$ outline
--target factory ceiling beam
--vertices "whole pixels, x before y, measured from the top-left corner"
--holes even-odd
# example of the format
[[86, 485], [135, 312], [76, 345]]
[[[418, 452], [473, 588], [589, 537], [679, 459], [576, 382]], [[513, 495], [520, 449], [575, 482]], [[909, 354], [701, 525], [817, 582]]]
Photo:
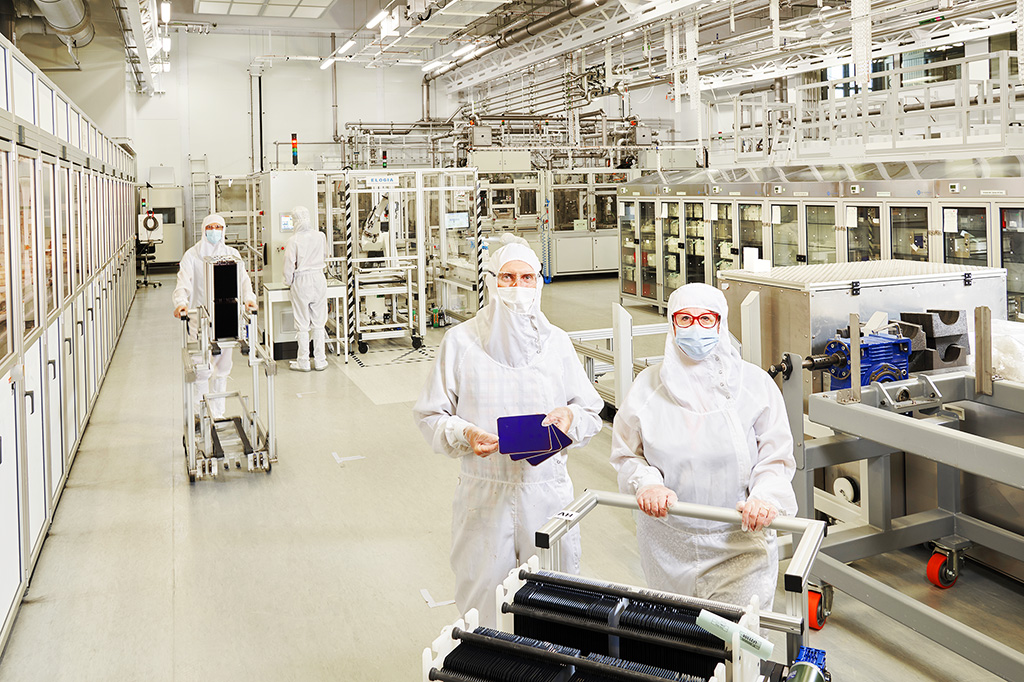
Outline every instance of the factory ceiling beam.
[[[558, 30], [532, 36], [524, 36], [519, 42], [520, 49], [513, 51], [474, 53], [474, 59], [487, 57], [486, 61], [481, 61], [480, 67], [453, 80], [447, 87], [447, 93], [453, 94], [507, 75], [512, 72], [535, 65], [650, 23], [706, 2], [708, 0], [660, 0], [656, 2], [638, 3], [628, 2], [632, 11], [626, 11], [622, 1], [590, 3], [592, 9], [599, 10], [571, 18], [559, 26]], [[442, 70], [434, 76], [441, 75], [449, 71]], [[471, 60], [462, 59], [459, 66]]]
[[553, 29], [559, 28], [575, 20], [590, 14], [608, 4], [612, 4], [612, 0], [574, 0], [569, 5], [546, 16], [536, 20], [520, 28], [510, 30], [500, 35], [492, 42], [484, 45], [437, 70], [429, 73], [423, 78], [425, 83], [447, 74], [463, 66], [509, 46], [517, 45], [546, 34]]

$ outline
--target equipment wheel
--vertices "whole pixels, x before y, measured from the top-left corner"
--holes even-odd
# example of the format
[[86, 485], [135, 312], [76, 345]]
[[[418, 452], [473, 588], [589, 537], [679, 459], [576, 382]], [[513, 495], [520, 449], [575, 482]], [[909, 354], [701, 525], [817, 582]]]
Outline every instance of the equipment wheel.
[[953, 568], [953, 564], [952, 555], [947, 555], [940, 552], [934, 552], [928, 562], [926, 570], [926, 575], [929, 581], [934, 585], [942, 589], [948, 589], [954, 585], [958, 577], [958, 571]]
[[418, 349], [423, 345], [422, 340], [420, 337], [413, 337], [412, 340], [412, 345], [413, 349]]
[[186, 473], [189, 479], [190, 484], [195, 482], [195, 473], [190, 469], [189, 464], [187, 453], [186, 454], [185, 461], [185, 465]]
[[827, 619], [827, 615], [824, 608], [824, 602], [821, 593], [813, 590], [808, 590], [808, 623], [811, 629], [816, 630], [820, 630], [825, 626]]
[[360, 354], [365, 354], [368, 350], [368, 346], [365, 342], [361, 341], [359, 341], [357, 345], [357, 348]]

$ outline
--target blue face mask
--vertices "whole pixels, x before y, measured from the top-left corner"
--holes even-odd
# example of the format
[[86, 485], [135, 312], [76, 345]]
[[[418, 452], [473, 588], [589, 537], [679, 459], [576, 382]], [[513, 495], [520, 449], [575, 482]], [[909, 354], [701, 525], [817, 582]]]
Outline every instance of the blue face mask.
[[677, 328], [674, 339], [677, 346], [690, 358], [697, 361], [704, 360], [714, 349], [720, 340], [720, 334], [715, 330], [706, 329], [697, 324], [687, 328]]
[[221, 240], [224, 231], [217, 229], [211, 230], [205, 230], [205, 236], [206, 240], [212, 245], [218, 244]]

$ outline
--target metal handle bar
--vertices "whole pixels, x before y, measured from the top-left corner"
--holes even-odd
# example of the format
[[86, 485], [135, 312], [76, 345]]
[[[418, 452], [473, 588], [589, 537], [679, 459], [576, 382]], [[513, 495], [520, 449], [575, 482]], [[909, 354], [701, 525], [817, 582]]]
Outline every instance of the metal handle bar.
[[[826, 524], [822, 521], [793, 517], [778, 516], [772, 523], [770, 527], [776, 530], [798, 534], [802, 536], [798, 544], [794, 547], [793, 556], [785, 574], [784, 587], [787, 592], [802, 592], [808, 581], [811, 567], [826, 533]], [[605, 491], [594, 491], [588, 489], [569, 505], [546, 523], [536, 533], [536, 546], [542, 549], [550, 549], [588, 513], [599, 505], [640, 510], [635, 496]], [[742, 514], [734, 510], [717, 507], [681, 502], [677, 502], [667, 509], [670, 515], [742, 525]]]

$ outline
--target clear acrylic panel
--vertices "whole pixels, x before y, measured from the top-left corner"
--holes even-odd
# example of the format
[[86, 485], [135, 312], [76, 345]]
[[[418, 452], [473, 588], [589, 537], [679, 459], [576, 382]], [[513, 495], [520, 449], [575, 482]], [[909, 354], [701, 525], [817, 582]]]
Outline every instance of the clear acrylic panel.
[[944, 252], [946, 262], [965, 265], [986, 266], [988, 262], [987, 223], [987, 209], [979, 207], [942, 208]]
[[771, 205], [771, 211], [773, 259], [773, 266], [788, 266], [797, 264], [799, 231], [798, 224], [798, 211], [796, 205]]
[[849, 262], [881, 260], [881, 239], [880, 206], [859, 206], [857, 207], [847, 207], [847, 222], [848, 258]]
[[835, 206], [824, 205], [826, 206], [806, 206], [807, 248], [807, 264], [824, 264], [837, 262]]
[[686, 283], [693, 283], [705, 282], [705, 268], [706, 258], [705, 251], [704, 208], [703, 204], [687, 202], [685, 206], [685, 224], [686, 262]]

